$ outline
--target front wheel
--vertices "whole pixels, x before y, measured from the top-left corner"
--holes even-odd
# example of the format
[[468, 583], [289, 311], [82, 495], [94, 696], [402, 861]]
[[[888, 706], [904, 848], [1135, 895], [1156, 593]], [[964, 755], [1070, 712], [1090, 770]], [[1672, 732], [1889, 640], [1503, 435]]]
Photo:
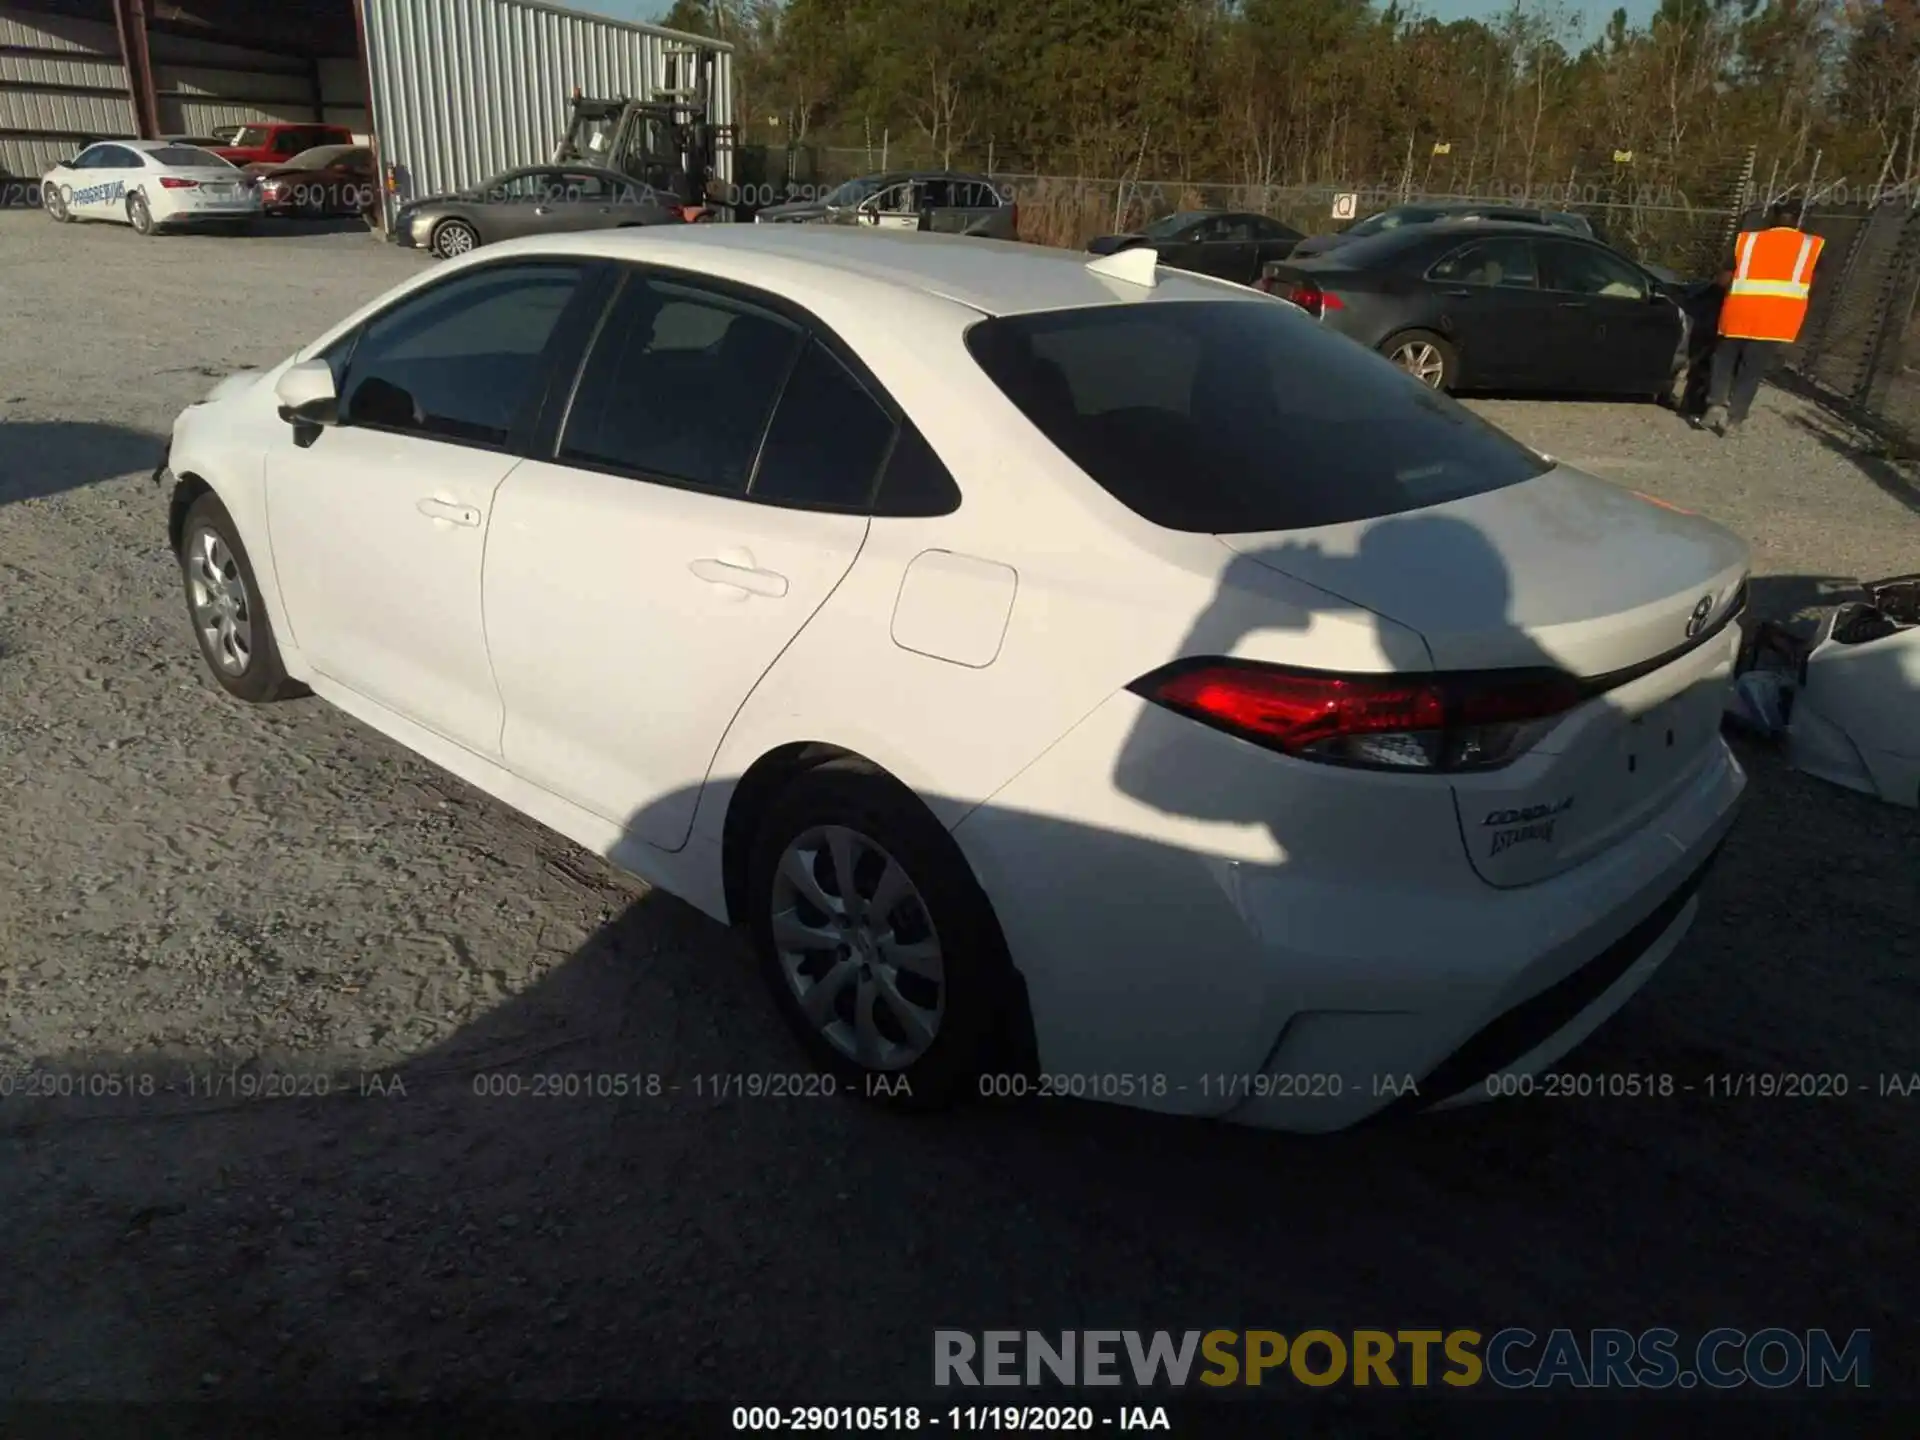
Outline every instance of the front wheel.
[[56, 223], [71, 223], [73, 219], [69, 204], [69, 192], [64, 187], [50, 183], [43, 186], [43, 205], [50, 216]]
[[442, 222], [432, 233], [429, 247], [432, 253], [442, 259], [453, 259], [471, 252], [479, 243], [478, 234], [472, 226], [462, 220], [451, 219]]
[[816, 1064], [853, 1092], [904, 1108], [933, 1109], [961, 1098], [989, 1060], [1009, 974], [1003, 941], [987, 900], [950, 835], [905, 786], [861, 762], [841, 759], [803, 773], [772, 801], [749, 859], [747, 917], [760, 965], [777, 1006]]
[[1427, 331], [1408, 331], [1393, 337], [1381, 347], [1381, 353], [1414, 378], [1433, 390], [1449, 390], [1458, 374], [1458, 357], [1452, 346], [1440, 336]]
[[189, 613], [201, 652], [215, 680], [232, 696], [251, 703], [266, 703], [303, 693], [303, 687], [286, 675], [268, 617], [258, 599], [259, 586], [231, 516], [214, 493], [207, 493], [195, 500], [184, 518], [179, 559]]

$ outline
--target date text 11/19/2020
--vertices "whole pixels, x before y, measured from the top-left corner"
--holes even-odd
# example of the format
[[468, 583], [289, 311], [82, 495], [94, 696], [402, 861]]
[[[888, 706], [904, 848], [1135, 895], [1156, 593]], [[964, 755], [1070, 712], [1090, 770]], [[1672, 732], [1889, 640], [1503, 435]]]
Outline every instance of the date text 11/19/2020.
[[42, 208], [44, 202], [43, 188], [40, 182], [8, 179], [0, 179], [0, 210]]
[[919, 1431], [1060, 1433], [1105, 1430], [1170, 1432], [1173, 1428], [1166, 1406], [1133, 1404], [1094, 1407], [1090, 1405], [1045, 1405], [953, 1406], [943, 1411], [896, 1405], [760, 1406], [733, 1406], [731, 1419], [734, 1432], [811, 1433], [870, 1432], [890, 1434]]

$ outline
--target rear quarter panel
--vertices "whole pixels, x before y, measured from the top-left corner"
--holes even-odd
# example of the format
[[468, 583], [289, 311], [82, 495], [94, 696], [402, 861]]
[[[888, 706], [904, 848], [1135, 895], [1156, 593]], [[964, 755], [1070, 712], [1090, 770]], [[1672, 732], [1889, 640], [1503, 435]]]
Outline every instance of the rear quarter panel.
[[[757, 759], [781, 745], [814, 740], [853, 750], [887, 769], [921, 795], [944, 825], [954, 826], [1118, 690], [1197, 645], [1205, 653], [1244, 654], [1330, 668], [1392, 668], [1376, 616], [1340, 612], [1321, 591], [1237, 559], [1212, 536], [1179, 534], [1149, 525], [1115, 502], [1042, 438], [972, 361], [962, 337], [972, 313], [930, 296], [890, 296], [883, 315], [816, 308], [874, 369], [951, 470], [965, 498], [955, 514], [932, 519], [876, 518], [852, 571], [746, 700], [719, 749], [694, 827], [696, 840], [717, 841], [734, 783]], [[911, 651], [894, 642], [894, 617], [908, 565], [931, 550], [1010, 567], [1017, 577], [1003, 640], [988, 665], [970, 666]]]

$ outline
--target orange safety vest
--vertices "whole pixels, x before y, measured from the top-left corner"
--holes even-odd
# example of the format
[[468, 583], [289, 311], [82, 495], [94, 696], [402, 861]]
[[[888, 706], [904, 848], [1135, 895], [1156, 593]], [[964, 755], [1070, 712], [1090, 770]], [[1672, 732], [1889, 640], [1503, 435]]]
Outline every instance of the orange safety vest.
[[1719, 316], [1719, 334], [1724, 337], [1793, 343], [1797, 338], [1807, 310], [1812, 276], [1824, 243], [1821, 238], [1790, 227], [1778, 227], [1740, 233], [1736, 247], [1736, 268]]

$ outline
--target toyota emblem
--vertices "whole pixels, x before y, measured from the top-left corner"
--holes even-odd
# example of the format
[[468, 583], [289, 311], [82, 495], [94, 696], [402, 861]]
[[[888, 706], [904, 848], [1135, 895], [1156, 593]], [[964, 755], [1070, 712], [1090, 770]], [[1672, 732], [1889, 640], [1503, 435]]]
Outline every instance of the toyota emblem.
[[1696, 637], [1703, 629], [1712, 613], [1714, 606], [1713, 596], [1709, 595], [1702, 597], [1694, 607], [1687, 623], [1685, 633], [1688, 638]]

